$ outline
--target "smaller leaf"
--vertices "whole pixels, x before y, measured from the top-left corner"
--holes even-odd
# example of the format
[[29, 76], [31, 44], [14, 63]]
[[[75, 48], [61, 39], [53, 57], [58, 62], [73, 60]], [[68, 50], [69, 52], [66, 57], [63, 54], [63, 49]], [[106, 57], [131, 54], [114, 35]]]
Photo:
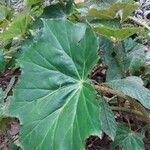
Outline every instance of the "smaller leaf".
[[42, 0], [26, 0], [26, 6], [30, 8], [31, 7], [34, 5], [41, 3], [42, 3]]
[[124, 76], [125, 70], [125, 66], [124, 62], [125, 56], [125, 52], [124, 54], [122, 43], [120, 42], [114, 46], [112, 42], [106, 38], [104, 37], [100, 37], [99, 43], [101, 51], [101, 55], [103, 55], [103, 60], [104, 62], [108, 67], [106, 74], [106, 81], [110, 81], [116, 79], [120, 79]]
[[26, 32], [31, 19], [29, 15], [23, 14], [21, 14], [15, 17], [10, 25], [11, 26], [7, 28], [9, 29], [0, 34], [0, 40], [6, 40], [22, 35], [24, 35]]
[[128, 128], [121, 125], [118, 125], [117, 133], [114, 141], [111, 146], [111, 149], [114, 150], [116, 146], [120, 146], [123, 147], [124, 150], [144, 150], [144, 146], [143, 139], [142, 141], [143, 136], [137, 133], [133, 132]]
[[142, 66], [144, 65], [146, 57], [145, 54], [145, 46], [136, 42], [135, 41], [131, 39], [128, 39], [124, 41], [124, 45], [126, 53], [126, 69], [130, 71], [129, 72], [133, 75], [140, 75], [141, 69]]
[[97, 19], [90, 21], [90, 24], [94, 27], [105, 27], [111, 29], [118, 29], [120, 27], [120, 23], [118, 19], [109, 20], [103, 19]]
[[102, 98], [100, 102], [101, 108], [101, 114], [100, 112], [101, 116], [101, 123], [102, 129], [107, 135], [111, 137], [112, 140], [114, 140], [116, 133], [117, 128], [117, 124], [115, 120], [114, 115], [107, 102], [103, 99]]
[[63, 9], [62, 4], [58, 3], [54, 4], [53, 4], [47, 7], [45, 7], [42, 15], [42, 18], [47, 18], [45, 19], [52, 18], [61, 18], [65, 16], [65, 13]]
[[143, 67], [145, 63], [144, 59], [137, 57], [138, 58], [133, 58], [130, 64], [129, 69], [129, 70], [132, 75], [136, 75], [140, 74], [141, 69], [142, 65]]
[[[71, 14], [71, 13], [73, 9], [72, 8], [73, 7], [73, 0], [68, 0], [66, 1], [64, 0], [64, 3], [66, 3], [65, 5], [65, 9], [64, 8], [66, 14]], [[66, 2], [67, 2], [67, 3]]]
[[109, 7], [108, 7], [104, 9], [93, 8], [89, 9], [88, 14], [89, 17], [94, 17], [100, 19], [109, 19], [120, 18], [122, 22], [126, 20], [128, 16], [132, 14], [132, 12], [138, 8], [138, 5], [136, 4], [127, 3], [123, 3], [117, 2], [119, 3], [115, 3]]
[[40, 6], [36, 6], [32, 8], [31, 12], [32, 16], [37, 17], [41, 16], [41, 15], [43, 12], [43, 8], [40, 7]]
[[107, 83], [105, 84], [107, 85], [113, 89], [121, 92], [137, 100], [143, 104], [143, 106], [149, 109], [150, 109], [150, 91], [146, 88], [143, 86], [143, 82], [140, 78], [133, 76], [129, 76], [131, 77], [128, 77], [124, 79], [114, 80]]
[[0, 5], [0, 22], [4, 20], [5, 19], [10, 19], [12, 16], [12, 14], [10, 10], [6, 7], [2, 5]]
[[106, 37], [110, 39], [110, 40], [114, 39], [113, 40], [115, 39], [117, 41], [121, 41], [127, 38], [136, 33], [144, 31], [143, 30], [143, 28], [136, 27], [128, 28], [130, 27], [120, 29], [118, 28], [119, 29], [114, 29], [102, 26], [98, 26], [100, 27], [94, 27], [94, 29], [96, 32], [97, 33]]

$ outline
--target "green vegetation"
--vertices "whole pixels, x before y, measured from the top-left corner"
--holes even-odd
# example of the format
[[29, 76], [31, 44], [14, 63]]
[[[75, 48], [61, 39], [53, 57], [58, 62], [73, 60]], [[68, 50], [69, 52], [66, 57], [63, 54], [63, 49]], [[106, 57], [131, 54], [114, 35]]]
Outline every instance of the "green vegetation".
[[[148, 39], [149, 26], [144, 24], [138, 25], [132, 14], [139, 6], [132, 1], [124, 1], [116, 2], [116, 0], [103, 2], [93, 1], [87, 1], [83, 3], [75, 3], [71, 0], [65, 1], [53, 1], [48, 5], [44, 6], [43, 1], [39, 0], [27, 0], [21, 9], [17, 12], [4, 3], [0, 5], [0, 71], [2, 75], [7, 71], [18, 72], [17, 75], [12, 75], [10, 82], [5, 89], [1, 89], [0, 94], [1, 98], [0, 105], [0, 132], [6, 132], [9, 128], [11, 123], [16, 121], [20, 122], [19, 143], [20, 149], [29, 150], [83, 150], [87, 145], [86, 140], [91, 136], [97, 136], [103, 139], [104, 132], [111, 142], [109, 144], [109, 149], [112, 150], [119, 146], [125, 150], [144, 150], [147, 145], [143, 139], [150, 135], [150, 64], [149, 60], [150, 52], [148, 43], [143, 43], [143, 39]], [[10, 149], [18, 149], [12, 142]]]

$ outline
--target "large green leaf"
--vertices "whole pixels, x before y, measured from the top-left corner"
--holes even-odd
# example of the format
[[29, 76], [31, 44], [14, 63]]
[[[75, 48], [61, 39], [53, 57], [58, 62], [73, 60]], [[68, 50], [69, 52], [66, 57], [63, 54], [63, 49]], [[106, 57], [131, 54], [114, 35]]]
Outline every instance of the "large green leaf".
[[144, 150], [145, 148], [144, 149], [143, 137], [139, 134], [132, 131], [126, 127], [122, 126], [123, 125], [118, 125], [117, 134], [115, 138], [115, 141], [112, 143], [111, 148], [112, 150], [116, 150], [115, 149], [116, 146], [120, 146], [123, 147], [124, 150]]
[[107, 83], [106, 84], [113, 89], [121, 92], [137, 100], [147, 108], [150, 109], [150, 91], [146, 88], [143, 86], [143, 82], [140, 78], [132, 76], [130, 77], [128, 77], [124, 79], [116, 80], [111, 81]]
[[14, 116], [18, 116], [22, 124], [21, 132], [20, 134], [22, 147], [26, 150], [32, 149], [43, 150], [84, 150], [85, 140], [90, 134], [101, 136], [100, 115], [96, 98], [96, 92], [88, 83], [87, 77], [94, 64], [98, 61], [97, 50], [97, 40], [90, 28], [83, 24], [79, 24], [75, 25], [65, 20], [55, 20], [51, 19], [49, 20], [44, 20], [43, 36], [25, 52], [23, 58], [19, 60], [22, 70], [21, 80], [14, 93], [14, 98], [12, 98], [9, 108], [10, 114]]
[[88, 16], [90, 17], [94, 17], [100, 19], [110, 19], [119, 18], [122, 20], [120, 21], [125, 21], [129, 15], [131, 15], [135, 9], [136, 10], [138, 7], [138, 5], [137, 4], [127, 3], [123, 3], [117, 2], [119, 3], [115, 3], [113, 4], [109, 7], [99, 9], [98, 7], [96, 8], [90, 8], [88, 12]]
[[102, 129], [107, 135], [111, 137], [111, 138], [113, 141], [116, 135], [117, 125], [117, 124], [115, 120], [114, 115], [107, 102], [105, 101], [107, 100], [101, 99], [100, 103], [101, 109], [101, 125]]

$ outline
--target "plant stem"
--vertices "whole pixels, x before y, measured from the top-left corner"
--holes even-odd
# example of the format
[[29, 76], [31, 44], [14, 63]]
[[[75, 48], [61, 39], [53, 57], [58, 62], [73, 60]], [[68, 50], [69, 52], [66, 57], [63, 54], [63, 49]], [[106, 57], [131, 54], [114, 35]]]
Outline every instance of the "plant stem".
[[150, 124], [150, 118], [148, 113], [144, 107], [134, 99], [126, 95], [125, 95], [121, 92], [116, 91], [107, 87], [99, 85], [93, 85], [94, 89], [99, 93], [108, 94], [117, 95], [119, 97], [129, 101], [131, 105], [132, 105], [139, 111], [143, 114], [143, 118], [147, 123], [148, 121], [149, 126]]
[[137, 116], [140, 120], [148, 123], [150, 122], [147, 122], [147, 119], [144, 119], [144, 116], [140, 111], [131, 109], [131, 108], [120, 107], [116, 106], [110, 106], [111, 110], [114, 111], [119, 111], [123, 112]]
[[143, 114], [139, 111], [128, 108], [124, 107], [112, 106], [109, 107], [114, 111], [120, 111], [132, 114], [135, 114], [136, 116], [143, 117]]

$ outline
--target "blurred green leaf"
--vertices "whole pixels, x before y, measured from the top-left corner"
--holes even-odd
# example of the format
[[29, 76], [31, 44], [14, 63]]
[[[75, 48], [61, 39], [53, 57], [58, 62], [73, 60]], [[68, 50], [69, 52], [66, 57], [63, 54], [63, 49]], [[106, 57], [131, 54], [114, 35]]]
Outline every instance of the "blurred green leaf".
[[100, 26], [98, 27], [94, 27], [95, 32], [106, 37], [110, 39], [110, 40], [121, 41], [127, 38], [136, 33], [144, 31], [143, 30], [143, 28], [137, 27], [128, 27], [120, 29], [119, 28], [117, 29], [109, 28], [104, 26]]
[[114, 141], [111, 146], [111, 150], [115, 150], [116, 145], [117, 146], [121, 146], [124, 150], [142, 150], [146, 149], [144, 147], [143, 136], [138, 133], [132, 131], [128, 128], [122, 125], [118, 125], [117, 134]]
[[99, 9], [98, 7], [94, 8], [90, 8], [88, 12], [88, 15], [86, 16], [93, 17], [100, 19], [109, 19], [120, 18], [122, 22], [126, 20], [128, 17], [128, 16], [132, 14], [134, 10], [135, 10], [139, 7], [138, 6], [137, 4], [125, 3], [118, 3], [120, 2], [116, 3], [113, 4], [109, 7]]
[[120, 25], [119, 19], [108, 20], [106, 19], [94, 19], [90, 21], [90, 24], [94, 27], [105, 27], [111, 29], [117, 29], [121, 26]]
[[32, 8], [31, 12], [32, 16], [37, 17], [41, 16], [43, 12], [43, 8], [39, 6], [36, 6]]
[[129, 70], [130, 74], [135, 75], [140, 75], [142, 67], [143, 65], [144, 67], [146, 57], [145, 50], [145, 46], [143, 45], [138, 43], [131, 39], [128, 39], [124, 41], [124, 46], [126, 53], [126, 61], [125, 59], [126, 65], [126, 69]]
[[5, 69], [5, 61], [3, 53], [3, 52], [0, 48], [0, 72], [3, 72]]
[[4, 20], [5, 19], [10, 19], [12, 17], [12, 13], [9, 8], [6, 7], [2, 5], [0, 5], [0, 22]]
[[25, 14], [20, 14], [14, 18], [12, 22], [8, 28], [9, 29], [1, 33], [0, 34], [0, 40], [7, 40], [15, 37], [20, 36], [25, 34], [28, 28], [28, 26], [31, 20], [30, 16]]
[[145, 62], [144, 59], [142, 59], [138, 57], [133, 57], [135, 58], [132, 58], [129, 68], [130, 73], [133, 75], [139, 75], [141, 70], [141, 67], [144, 66]]
[[41, 17], [44, 18], [48, 19], [49, 18], [61, 18], [65, 16], [66, 15], [63, 9], [63, 8], [62, 4], [58, 3], [54, 4], [53, 4], [47, 7], [45, 7], [43, 13]]
[[70, 15], [68, 14], [72, 14], [71, 13], [73, 9], [72, 6], [73, 8], [73, 2], [75, 1], [71, 0], [67, 0], [66, 8], [66, 12], [65, 10], [66, 14]]
[[31, 7], [34, 5], [39, 4], [43, 2], [43, 0], [26, 0], [26, 6], [30, 8]]

